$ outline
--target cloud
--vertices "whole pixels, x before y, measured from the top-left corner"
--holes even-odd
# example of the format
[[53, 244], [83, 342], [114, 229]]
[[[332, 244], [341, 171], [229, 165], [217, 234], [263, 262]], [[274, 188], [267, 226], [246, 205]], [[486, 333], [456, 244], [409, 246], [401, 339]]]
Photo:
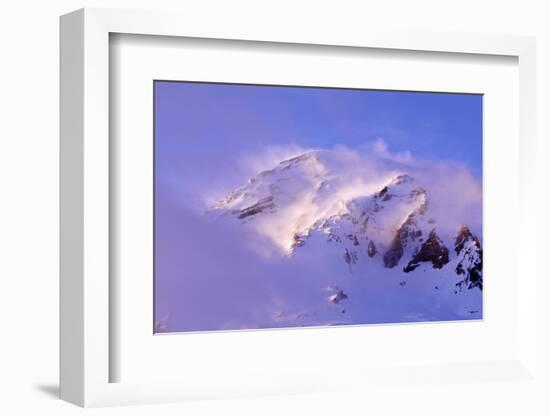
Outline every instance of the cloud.
[[482, 235], [482, 187], [481, 178], [476, 176], [463, 164], [451, 161], [426, 161], [412, 171], [419, 182], [423, 184], [428, 191], [430, 208], [430, 213], [437, 222], [439, 231], [454, 235], [458, 226], [464, 224], [468, 225], [481, 239]]
[[[207, 186], [181, 190], [173, 188], [181, 204], [199, 214], [210, 208], [230, 192], [244, 186], [249, 195], [228, 208], [235, 210], [245, 208], [270, 195], [274, 186], [279, 187], [277, 212], [270, 215], [256, 217], [252, 225], [261, 241], [249, 243], [257, 254], [267, 257], [289, 252], [295, 235], [305, 232], [319, 220], [346, 212], [348, 201], [378, 192], [397, 175], [407, 174], [415, 178], [419, 186], [427, 190], [429, 198], [429, 215], [436, 221], [439, 233], [452, 236], [462, 224], [467, 224], [481, 239], [482, 221], [482, 195], [481, 180], [468, 170], [465, 164], [456, 161], [423, 159], [414, 156], [410, 151], [392, 152], [385, 141], [380, 138], [357, 149], [339, 145], [330, 149], [306, 148], [296, 144], [267, 146], [253, 153], [238, 154], [228, 160], [227, 165], [235, 168]], [[275, 169], [282, 161], [308, 153], [317, 155], [318, 162], [304, 163], [289, 176], [283, 172], [278, 173], [285, 186], [272, 182], [272, 176], [262, 177], [261, 173]], [[393, 237], [393, 230], [389, 229], [384, 238], [388, 240]]]
[[[407, 174], [415, 178], [419, 186], [427, 190], [430, 200], [429, 214], [438, 224], [438, 229], [442, 234], [453, 235], [462, 223], [467, 224], [480, 235], [481, 229], [481, 182], [461, 163], [454, 161], [420, 159], [413, 157], [411, 152], [392, 153], [383, 139], [378, 139], [359, 150], [340, 145], [330, 149], [309, 149], [294, 145], [268, 147], [263, 152], [241, 156], [238, 163], [252, 177], [261, 172], [273, 170], [269, 175], [261, 174], [245, 186], [242, 198], [235, 201], [228, 208], [235, 210], [244, 209], [276, 192], [278, 203], [276, 212], [255, 218], [250, 227], [254, 228], [258, 235], [269, 240], [284, 253], [289, 253], [295, 235], [305, 232], [318, 221], [347, 211], [347, 203], [354, 199], [371, 195], [379, 191], [397, 175]], [[316, 155], [312, 159], [299, 164], [289, 173], [279, 167], [280, 162], [302, 154]], [[265, 255], [273, 255], [273, 249], [264, 245], [256, 245], [256, 251]], [[389, 229], [386, 238], [391, 240], [394, 230]], [[403, 212], [405, 218], [408, 212]]]
[[[330, 305], [326, 303], [327, 285], [348, 285], [345, 292], [353, 298], [353, 291], [341, 252], [323, 241], [312, 250], [304, 250], [300, 261], [285, 255], [295, 233], [306, 229], [318, 220], [346, 210], [348, 200], [376, 193], [395, 176], [406, 173], [415, 178], [419, 185], [425, 188], [429, 196], [429, 215], [436, 220], [439, 236], [454, 235], [461, 224], [468, 224], [481, 239], [482, 194], [481, 180], [470, 172], [464, 164], [454, 161], [420, 159], [409, 152], [394, 153], [381, 138], [358, 149], [338, 145], [330, 149], [304, 148], [296, 145], [267, 147], [261, 152], [240, 155], [230, 162], [239, 170], [213, 193], [211, 189], [194, 188], [193, 199], [184, 198], [168, 184], [158, 187], [156, 216], [155, 316], [161, 330], [166, 332], [287, 326], [336, 322]], [[410, 305], [417, 297], [399, 298], [401, 292], [356, 292], [355, 297], [368, 296], [360, 308], [337, 314], [337, 319], [347, 319], [351, 322], [375, 322], [378, 316], [399, 321], [400, 313], [426, 311], [425, 304]], [[277, 191], [272, 184], [284, 187], [278, 195], [278, 210], [268, 215], [258, 215], [244, 226], [232, 214], [214, 217], [197, 210], [197, 205], [188, 201], [202, 201], [199, 206], [208, 207], [214, 194], [222, 196], [240, 186], [249, 187], [230, 210], [246, 207], [271, 192]], [[281, 166], [279, 162], [308, 152], [313, 156], [296, 170], [283, 169], [278, 183], [261, 179], [271, 175], [258, 176], [254, 182], [247, 181], [260, 173]], [[380, 269], [376, 273], [393, 273], [396, 269]], [[387, 238], [391, 238], [393, 230], [388, 230]]]
[[387, 143], [381, 138], [379, 138], [370, 144], [371, 153], [375, 157], [377, 157], [383, 160], [385, 159], [404, 164], [411, 164], [414, 162], [411, 154], [409, 151], [397, 153], [392, 153], [389, 151]]

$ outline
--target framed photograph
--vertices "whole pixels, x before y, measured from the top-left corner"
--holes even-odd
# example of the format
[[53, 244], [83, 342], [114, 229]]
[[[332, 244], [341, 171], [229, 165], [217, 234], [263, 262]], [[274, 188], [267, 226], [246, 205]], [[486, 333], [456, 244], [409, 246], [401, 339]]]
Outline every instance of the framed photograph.
[[155, 80], [154, 85], [154, 271], [155, 333], [439, 321], [483, 319], [482, 204], [482, 94], [386, 91], [344, 88], [254, 85]]
[[278, 394], [370, 389], [392, 382], [400, 384], [536, 380], [536, 270], [534, 258], [535, 225], [531, 179], [534, 167], [535, 51], [533, 38], [502, 35], [368, 31], [331, 31], [313, 25], [309, 31], [256, 21], [200, 23], [187, 16], [86, 8], [61, 17], [61, 398], [84, 407]]

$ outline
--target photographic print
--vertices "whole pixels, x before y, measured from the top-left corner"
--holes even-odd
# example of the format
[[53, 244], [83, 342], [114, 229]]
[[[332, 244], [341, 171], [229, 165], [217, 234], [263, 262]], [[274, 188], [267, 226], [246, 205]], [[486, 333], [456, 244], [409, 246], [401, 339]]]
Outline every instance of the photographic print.
[[439, 321], [478, 320], [483, 318], [482, 213], [482, 95], [469, 94], [169, 81], [154, 81], [154, 333], [327, 326]]

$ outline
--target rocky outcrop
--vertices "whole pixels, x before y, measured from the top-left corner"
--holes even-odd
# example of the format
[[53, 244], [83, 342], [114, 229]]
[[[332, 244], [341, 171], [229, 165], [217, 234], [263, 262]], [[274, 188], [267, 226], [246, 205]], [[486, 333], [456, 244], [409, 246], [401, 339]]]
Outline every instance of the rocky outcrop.
[[408, 183], [414, 181], [414, 180], [410, 175], [404, 174], [402, 174], [397, 176], [392, 180], [391, 184], [394, 185], [400, 185], [406, 183]]
[[291, 245], [292, 250], [293, 249], [297, 247], [301, 247], [305, 244], [305, 240], [307, 237], [307, 235], [303, 236], [305, 235], [294, 234]]
[[384, 254], [383, 259], [384, 263], [384, 267], [389, 268], [393, 268], [398, 264], [404, 253], [404, 247], [403, 240], [399, 231], [396, 236], [392, 240], [388, 249]]
[[273, 196], [269, 196], [260, 200], [256, 203], [246, 208], [242, 209], [238, 212], [238, 218], [241, 219], [252, 216], [267, 210], [271, 210], [275, 208], [275, 203], [273, 202], [274, 198]]
[[[428, 199], [426, 191], [422, 188], [416, 187], [407, 194], [396, 196], [408, 204], [417, 204], [417, 207], [409, 215], [397, 231], [383, 257], [385, 268], [391, 268], [397, 266], [401, 259], [408, 244], [422, 238], [422, 231], [418, 225], [417, 219], [426, 213], [428, 204]], [[391, 183], [391, 185], [399, 185], [414, 182], [413, 178], [407, 175], [398, 175]], [[386, 200], [388, 193], [387, 186], [377, 194], [379, 198], [382, 194], [382, 201]]]
[[417, 208], [416, 213], [419, 215], [423, 215], [426, 213], [428, 206], [428, 199], [426, 191], [422, 188], [419, 187], [412, 190], [409, 196], [410, 200], [418, 200], [422, 201], [419, 207]]
[[345, 262], [349, 265], [354, 264], [356, 264], [358, 260], [358, 256], [356, 251], [355, 250], [351, 250], [345, 249], [344, 258]]
[[424, 241], [420, 247], [415, 252], [412, 258], [404, 268], [404, 272], [408, 273], [416, 269], [423, 262], [431, 262], [433, 268], [440, 269], [449, 262], [449, 251], [440, 238], [436, 234], [435, 230], [432, 230], [429, 235], [426, 241]]
[[370, 239], [368, 246], [367, 252], [369, 257], [374, 257], [377, 253], [377, 249], [375, 243], [371, 240]]
[[476, 247], [480, 248], [481, 246], [479, 240], [470, 230], [466, 225], [462, 225], [459, 230], [456, 237], [455, 242], [455, 251], [457, 255], [463, 250], [468, 242], [472, 242]]
[[354, 234], [347, 234], [346, 237], [348, 240], [352, 241], [353, 245], [356, 246], [360, 245], [359, 241], [356, 235]]
[[368, 231], [369, 216], [366, 216], [364, 220], [362, 222], [359, 231], [362, 234], [366, 235]]
[[[279, 165], [284, 169], [288, 169], [305, 162], [306, 163], [320, 163], [318, 156], [313, 152], [307, 152], [302, 154], [280, 162]], [[273, 172], [273, 170], [265, 172]]]
[[389, 201], [392, 197], [392, 195], [388, 193], [388, 187], [386, 186], [378, 193], [378, 197], [381, 198], [382, 201]]
[[415, 212], [408, 216], [406, 220], [397, 231], [396, 234], [392, 240], [388, 249], [384, 254], [383, 260], [385, 268], [393, 268], [399, 263], [404, 253], [404, 249], [407, 245], [409, 241], [414, 241], [422, 236], [422, 232], [418, 227], [415, 218], [417, 213]]
[[329, 288], [335, 291], [336, 292], [328, 297], [329, 302], [333, 303], [334, 304], [338, 304], [342, 302], [348, 298], [347, 294], [345, 294], [343, 290], [342, 290], [337, 287], [332, 287], [334, 288]]
[[469, 229], [466, 225], [462, 225], [455, 240], [455, 251], [459, 260], [455, 270], [456, 274], [463, 277], [456, 285], [459, 290], [477, 288], [483, 290], [482, 257], [482, 251], [480, 241]]

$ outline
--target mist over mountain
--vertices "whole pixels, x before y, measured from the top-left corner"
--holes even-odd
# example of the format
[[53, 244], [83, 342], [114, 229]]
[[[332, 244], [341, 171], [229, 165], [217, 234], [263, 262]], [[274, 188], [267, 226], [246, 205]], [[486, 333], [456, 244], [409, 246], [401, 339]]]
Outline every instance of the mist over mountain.
[[[173, 331], [306, 326], [476, 319], [482, 318], [482, 294], [483, 284], [481, 218], [481, 184], [460, 164], [416, 160], [409, 154], [391, 155], [381, 141], [364, 153], [345, 148], [305, 150], [259, 171], [241, 186], [229, 192], [200, 215], [194, 214], [181, 231], [190, 234], [189, 244], [197, 255], [193, 264], [182, 265], [182, 276], [167, 296], [175, 302], [189, 302], [189, 310], [173, 315], [168, 307], [163, 312], [167, 319], [157, 324], [160, 330]], [[191, 286], [184, 282], [183, 269], [196, 285], [201, 276], [208, 276], [200, 292], [200, 301], [185, 297]]]

